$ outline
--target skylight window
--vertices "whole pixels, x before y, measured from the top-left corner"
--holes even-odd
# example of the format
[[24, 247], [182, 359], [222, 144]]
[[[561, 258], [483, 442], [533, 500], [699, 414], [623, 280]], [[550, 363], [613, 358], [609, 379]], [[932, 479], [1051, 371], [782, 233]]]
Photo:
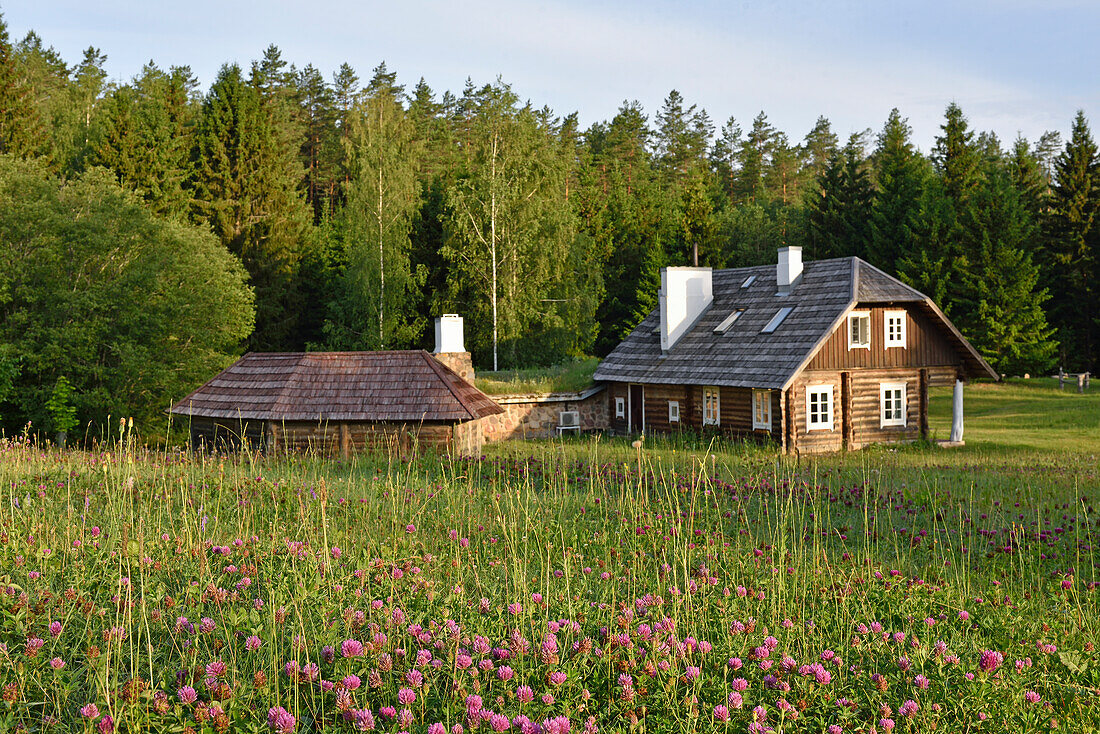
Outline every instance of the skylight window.
[[788, 315], [793, 311], [793, 307], [783, 307], [777, 311], [777, 312], [761, 331], [761, 333], [772, 333], [780, 326]]
[[716, 333], [724, 333], [733, 325], [744, 312], [744, 308], [735, 310], [713, 330]]
[[741, 288], [746, 288], [753, 284], [757, 277], [756, 275], [751, 275], [742, 283]]

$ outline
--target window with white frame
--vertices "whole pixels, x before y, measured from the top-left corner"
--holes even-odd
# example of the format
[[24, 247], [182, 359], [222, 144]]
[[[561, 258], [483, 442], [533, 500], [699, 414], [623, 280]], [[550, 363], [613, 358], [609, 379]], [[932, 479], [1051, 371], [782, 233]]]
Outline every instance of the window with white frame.
[[616, 418], [626, 418], [626, 402], [624, 397], [615, 397], [615, 414]]
[[807, 430], [833, 430], [833, 385], [817, 385], [807, 387], [806, 391], [807, 413]]
[[703, 403], [703, 425], [720, 425], [720, 390], [716, 387], [704, 388]]
[[669, 401], [668, 407], [669, 415], [669, 423], [678, 423], [680, 420], [680, 405], [678, 401]]
[[906, 383], [880, 383], [880, 427], [905, 427], [907, 424]]
[[848, 350], [860, 348], [870, 349], [871, 317], [869, 311], [852, 311], [848, 317]]
[[771, 409], [771, 392], [767, 390], [753, 390], [752, 394], [753, 406], [753, 429], [771, 430], [772, 426]]
[[907, 344], [906, 325], [907, 322], [906, 313], [903, 309], [898, 311], [884, 311], [884, 336], [886, 348], [895, 347], [906, 348]]

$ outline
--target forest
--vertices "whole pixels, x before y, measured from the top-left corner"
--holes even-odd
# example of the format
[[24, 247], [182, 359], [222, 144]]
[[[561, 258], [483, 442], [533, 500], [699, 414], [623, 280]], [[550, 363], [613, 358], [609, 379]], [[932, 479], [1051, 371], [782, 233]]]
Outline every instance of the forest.
[[164, 409], [244, 351], [365, 350], [432, 346], [431, 317], [450, 311], [465, 316], [467, 344], [479, 370], [558, 363], [585, 355], [606, 355], [656, 304], [660, 267], [692, 263], [723, 268], [774, 262], [777, 247], [800, 244], [807, 260], [856, 255], [931, 295], [1000, 373], [1096, 370], [1100, 353], [1099, 183], [1098, 152], [1083, 110], [1072, 121], [1068, 140], [1052, 131], [1033, 141], [974, 130], [959, 105], [949, 104], [931, 151], [918, 150], [902, 110], [842, 141], [824, 116], [806, 134], [778, 131], [764, 114], [718, 122], [673, 89], [655, 113], [624, 100], [613, 119], [581, 128], [577, 114], [563, 114], [519, 97], [506, 81], [468, 82], [459, 93], [435, 91], [423, 78], [412, 84], [381, 63], [367, 76], [344, 64], [329, 77], [311, 65], [296, 69], [271, 45], [247, 69], [227, 63], [204, 92], [189, 67], [160, 68], [152, 61], [127, 83], [108, 82], [103, 52], [92, 46], [72, 65], [34, 32], [14, 41], [0, 18], [0, 419], [8, 434], [27, 425], [72, 432], [115, 415], [162, 422]]

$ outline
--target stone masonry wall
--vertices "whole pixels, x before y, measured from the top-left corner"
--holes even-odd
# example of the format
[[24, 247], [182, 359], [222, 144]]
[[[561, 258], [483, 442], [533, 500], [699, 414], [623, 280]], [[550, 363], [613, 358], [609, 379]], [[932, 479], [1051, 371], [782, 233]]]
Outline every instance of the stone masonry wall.
[[593, 391], [586, 391], [579, 393], [557, 393], [537, 395], [497, 395], [491, 397], [505, 410], [504, 414], [485, 417], [481, 421], [485, 442], [498, 441], [513, 438], [544, 438], [556, 436], [561, 412], [574, 410], [578, 411], [582, 431], [606, 430], [609, 426], [609, 415], [606, 389], [598, 388]]

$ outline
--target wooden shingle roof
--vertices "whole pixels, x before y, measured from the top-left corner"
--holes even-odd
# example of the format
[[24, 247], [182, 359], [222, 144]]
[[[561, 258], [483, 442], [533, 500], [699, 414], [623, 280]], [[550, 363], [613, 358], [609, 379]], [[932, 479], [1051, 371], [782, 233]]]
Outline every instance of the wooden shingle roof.
[[[996, 377], [994, 372], [928, 297], [858, 258], [852, 257], [806, 262], [800, 279], [787, 295], [778, 294], [775, 265], [719, 270], [712, 273], [713, 302], [687, 333], [667, 353], [660, 350], [660, 309], [653, 310], [629, 336], [599, 365], [594, 376], [595, 380], [654, 384], [699, 385], [785, 389], [852, 308], [859, 303], [911, 303], [944, 325], [945, 333], [959, 351], [970, 375], [978, 377]], [[782, 307], [793, 309], [772, 334], [761, 331]], [[737, 310], [744, 311], [726, 332], [715, 332], [715, 328]], [[741, 287], [750, 276], [756, 276], [750, 286]]]
[[254, 420], [319, 421], [462, 422], [504, 412], [495, 402], [423, 350], [400, 351], [277, 353], [249, 353], [172, 407], [170, 413], [182, 416]]

